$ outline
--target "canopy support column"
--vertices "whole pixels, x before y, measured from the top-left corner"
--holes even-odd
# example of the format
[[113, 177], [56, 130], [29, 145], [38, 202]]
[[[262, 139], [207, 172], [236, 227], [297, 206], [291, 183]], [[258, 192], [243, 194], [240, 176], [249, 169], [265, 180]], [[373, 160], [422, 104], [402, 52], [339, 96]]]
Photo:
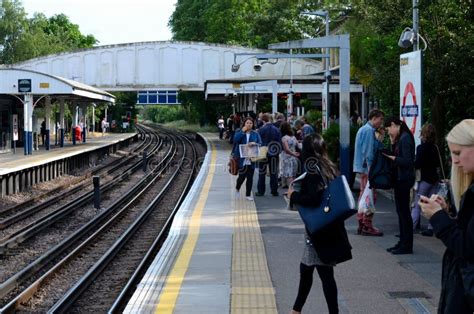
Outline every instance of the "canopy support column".
[[60, 147], [64, 147], [64, 137], [65, 123], [64, 119], [65, 109], [65, 101], [62, 97], [60, 100], [60, 115], [59, 119], [60, 127], [59, 132], [60, 130]]

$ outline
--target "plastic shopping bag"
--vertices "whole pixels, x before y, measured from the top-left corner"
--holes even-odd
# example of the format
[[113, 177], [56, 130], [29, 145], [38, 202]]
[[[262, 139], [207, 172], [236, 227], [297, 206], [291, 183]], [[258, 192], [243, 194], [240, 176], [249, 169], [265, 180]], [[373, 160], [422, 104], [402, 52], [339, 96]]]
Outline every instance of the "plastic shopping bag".
[[370, 214], [375, 212], [374, 191], [370, 188], [370, 184], [368, 181], [367, 183], [358, 204], [358, 213]]

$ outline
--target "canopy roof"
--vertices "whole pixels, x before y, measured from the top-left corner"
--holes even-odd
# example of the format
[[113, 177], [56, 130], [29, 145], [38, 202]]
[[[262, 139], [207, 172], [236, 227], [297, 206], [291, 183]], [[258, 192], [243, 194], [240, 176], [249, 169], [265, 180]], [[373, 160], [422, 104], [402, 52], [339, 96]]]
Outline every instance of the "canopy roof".
[[34, 96], [49, 95], [53, 97], [63, 97], [69, 100], [88, 101], [97, 101], [102, 102], [115, 103], [115, 96], [107, 92], [97, 88], [72, 80], [61, 77], [30, 70], [5, 67], [0, 67], [0, 94], [15, 95], [33, 94]]

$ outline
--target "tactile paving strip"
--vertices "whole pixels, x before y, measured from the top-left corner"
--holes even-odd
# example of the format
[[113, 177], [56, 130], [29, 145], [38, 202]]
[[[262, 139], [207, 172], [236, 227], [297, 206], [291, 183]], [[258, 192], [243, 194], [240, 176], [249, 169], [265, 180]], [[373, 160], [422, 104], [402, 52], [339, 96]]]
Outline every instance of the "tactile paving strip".
[[[257, 215], [254, 201], [248, 201], [244, 195], [236, 195], [233, 191], [234, 217], [234, 230], [232, 260], [232, 280], [231, 313], [235, 314], [242, 313], [277, 313], [275, 294], [267, 264], [264, 246]], [[233, 184], [235, 187], [235, 178], [232, 178]]]

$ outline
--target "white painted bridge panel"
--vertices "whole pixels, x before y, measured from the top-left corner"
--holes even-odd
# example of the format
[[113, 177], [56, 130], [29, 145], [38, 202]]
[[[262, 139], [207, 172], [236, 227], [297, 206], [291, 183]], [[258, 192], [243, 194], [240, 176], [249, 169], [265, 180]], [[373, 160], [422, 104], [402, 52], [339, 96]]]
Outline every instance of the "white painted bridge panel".
[[[234, 53], [268, 53], [269, 51], [242, 47], [194, 42], [146, 42], [104, 46], [67, 53], [62, 53], [34, 59], [13, 65], [16, 68], [28, 69], [72, 79], [98, 88], [111, 91], [128, 90], [163, 89], [204, 90], [204, 84], [206, 80], [217, 80], [247, 77], [267, 77], [272, 76], [276, 78], [290, 75], [289, 59], [280, 59], [276, 65], [267, 64], [262, 67], [262, 71], [256, 72], [252, 69], [256, 59], [250, 59], [243, 63], [238, 72], [231, 72], [231, 66], [234, 61]], [[308, 59], [294, 59], [292, 66], [293, 75], [305, 75], [322, 71], [322, 62]], [[244, 61], [248, 56], [239, 56], [236, 63]]]

